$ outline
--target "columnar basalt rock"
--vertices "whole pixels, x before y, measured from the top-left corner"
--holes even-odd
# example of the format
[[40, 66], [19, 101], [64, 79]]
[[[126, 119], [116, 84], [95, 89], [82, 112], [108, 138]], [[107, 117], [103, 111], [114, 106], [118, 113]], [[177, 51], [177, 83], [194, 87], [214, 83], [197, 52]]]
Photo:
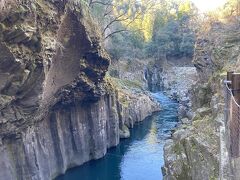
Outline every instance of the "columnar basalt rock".
[[[108, 55], [101, 46], [101, 34], [89, 13], [87, 5], [80, 1], [50, 0], [43, 1], [39, 0], [34, 1], [26, 0], [4, 0], [0, 6], [1, 10], [0, 15], [0, 179], [22, 179], [26, 180], [31, 179], [40, 180], [51, 179], [64, 172], [69, 168], [82, 164], [92, 159], [97, 159], [105, 155], [107, 148], [118, 145], [120, 139], [119, 135], [120, 129], [124, 126], [132, 127], [133, 123], [142, 120], [154, 111], [158, 110], [158, 105], [150, 99], [147, 95], [141, 94], [139, 98], [131, 98], [129, 102], [130, 106], [124, 107], [119, 100], [117, 90], [103, 80], [110, 62]], [[145, 107], [145, 103], [150, 104]]]

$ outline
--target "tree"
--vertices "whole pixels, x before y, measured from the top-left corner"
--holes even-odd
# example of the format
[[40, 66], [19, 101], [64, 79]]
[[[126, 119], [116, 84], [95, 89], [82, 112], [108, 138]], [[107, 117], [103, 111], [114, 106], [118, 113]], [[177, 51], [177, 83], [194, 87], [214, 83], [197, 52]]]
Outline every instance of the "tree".
[[144, 35], [145, 39], [151, 39], [151, 33], [153, 21], [152, 23], [152, 18], [153, 20], [151, 11], [154, 9], [155, 1], [147, 0], [140, 0], [142, 1], [136, 0], [90, 0], [89, 5], [94, 13], [98, 20], [102, 25], [102, 33], [106, 40], [107, 39], [117, 33], [128, 31], [132, 31], [134, 32], [141, 31]]
[[240, 1], [238, 0], [228, 0], [226, 4], [224, 5], [223, 10], [223, 15], [225, 16], [229, 16], [227, 17], [232, 16], [238, 16], [239, 18], [240, 14]]
[[187, 0], [182, 2], [174, 1], [164, 1], [163, 5], [158, 10], [154, 22], [153, 37], [152, 42], [148, 45], [148, 49], [151, 53], [148, 54], [152, 54], [158, 59], [166, 59], [170, 56], [179, 57], [187, 56], [191, 57], [193, 54], [194, 45], [195, 41], [195, 36], [194, 31], [191, 27], [191, 18], [196, 14], [196, 9], [191, 2]]

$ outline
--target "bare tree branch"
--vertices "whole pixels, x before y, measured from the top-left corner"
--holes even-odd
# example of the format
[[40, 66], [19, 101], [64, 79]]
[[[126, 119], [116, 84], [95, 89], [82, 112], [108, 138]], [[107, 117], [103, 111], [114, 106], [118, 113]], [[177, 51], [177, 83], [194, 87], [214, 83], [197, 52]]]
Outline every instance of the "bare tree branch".
[[[136, 7], [135, 11], [130, 11], [134, 13], [132, 13], [128, 14], [129, 10], [135, 7], [131, 5], [129, 8], [128, 5], [126, 10], [125, 8], [125, 11], [119, 14], [115, 14], [114, 11], [116, 7], [116, 9], [118, 8], [117, 5], [112, 2], [112, 0], [105, 0], [107, 1], [101, 0], [90, 0], [89, 5], [89, 6], [93, 8], [94, 4], [99, 4], [103, 6], [104, 6], [103, 14], [101, 15], [105, 20], [105, 24], [107, 19], [107, 25], [104, 26], [106, 27], [103, 27], [102, 35], [104, 36], [105, 35], [107, 30], [110, 29], [114, 29], [110, 27], [114, 26], [112, 25], [118, 22], [126, 22], [124, 26], [126, 27], [123, 29], [119, 29], [119, 28], [115, 31], [107, 35], [106, 35], [105, 39], [106, 39], [114, 35], [114, 34], [126, 31], [131, 31], [126, 29], [128, 28], [128, 27], [138, 19], [139, 19], [143, 18], [140, 16], [144, 16], [149, 10], [153, 10], [155, 4], [156, 4], [155, 0], [154, 2], [150, 0], [142, 6], [141, 5], [137, 7]], [[133, 30], [135, 31], [139, 31], [142, 29], [137, 29], [139, 30]]]
[[[104, 14], [103, 17], [106, 17], [107, 15], [110, 15], [113, 12], [113, 8], [111, 10], [108, 11], [109, 12], [105, 11], [105, 13]], [[107, 10], [107, 9], [106, 9]]]
[[122, 30], [117, 30], [111, 33], [104, 38], [104, 40], [108, 39], [108, 38], [113, 36], [114, 34], [127, 31], [131, 32], [135, 32], [140, 31], [145, 29], [138, 29], [133, 31], [132, 29], [131, 31], [127, 29], [120, 29]]
[[110, 1], [107, 2], [97, 1], [90, 0], [89, 5], [91, 7], [95, 4], [108, 5], [113, 6], [112, 2]]
[[103, 31], [103, 35], [106, 31], [113, 23], [121, 21], [126, 21], [126, 20], [130, 18], [128, 17], [127, 17], [123, 19], [121, 19], [123, 16], [127, 14], [127, 12], [126, 12], [122, 14], [120, 14], [120, 15], [116, 17], [107, 24]]

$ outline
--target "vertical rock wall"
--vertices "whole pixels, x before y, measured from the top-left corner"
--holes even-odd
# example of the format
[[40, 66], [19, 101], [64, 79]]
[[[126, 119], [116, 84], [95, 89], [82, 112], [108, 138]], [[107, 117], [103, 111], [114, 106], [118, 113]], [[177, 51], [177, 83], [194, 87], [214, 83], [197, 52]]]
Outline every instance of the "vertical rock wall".
[[63, 107], [57, 107], [50, 112], [47, 118], [21, 132], [21, 137], [17, 138], [7, 138], [2, 140], [1, 150], [0, 154], [1, 158], [0, 173], [0, 179], [49, 179], [64, 172], [69, 168], [82, 164], [92, 159], [97, 159], [105, 155], [107, 148], [115, 146], [119, 143], [119, 118], [116, 109], [116, 98], [113, 96], [105, 96], [95, 103], [81, 103]]

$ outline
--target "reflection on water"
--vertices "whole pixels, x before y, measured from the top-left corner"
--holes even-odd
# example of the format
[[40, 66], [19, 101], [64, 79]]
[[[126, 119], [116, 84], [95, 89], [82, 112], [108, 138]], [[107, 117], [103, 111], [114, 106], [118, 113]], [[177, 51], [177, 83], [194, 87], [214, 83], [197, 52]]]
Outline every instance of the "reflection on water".
[[110, 149], [104, 158], [95, 161], [91, 161], [79, 167], [70, 170], [63, 176], [58, 177], [57, 180], [161, 180], [162, 178], [161, 167], [164, 163], [163, 154], [163, 148], [165, 141], [169, 138], [171, 134], [171, 130], [176, 126], [177, 122], [177, 110], [178, 104], [161, 93], [156, 93], [152, 95], [160, 102], [162, 107], [162, 111], [153, 115], [144, 121], [135, 125], [131, 132], [131, 137], [128, 139], [122, 140], [120, 144], [115, 148]]
[[156, 136], [158, 129], [157, 130], [157, 125], [156, 121], [152, 121], [151, 127], [149, 133], [149, 135], [146, 140], [149, 144], [154, 144], [158, 143], [158, 137]]

